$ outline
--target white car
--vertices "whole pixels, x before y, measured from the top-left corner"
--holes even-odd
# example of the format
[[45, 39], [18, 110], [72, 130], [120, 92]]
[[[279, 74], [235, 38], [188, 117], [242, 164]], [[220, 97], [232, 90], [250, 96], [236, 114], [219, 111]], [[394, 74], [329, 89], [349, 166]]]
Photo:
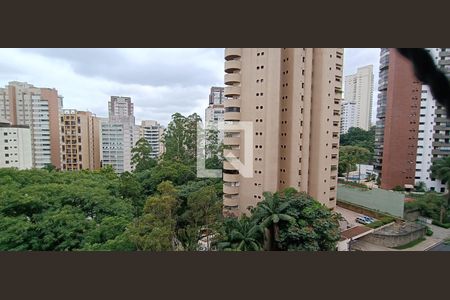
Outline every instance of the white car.
[[366, 225], [371, 223], [370, 221], [363, 217], [358, 217], [354, 220], [358, 223]]

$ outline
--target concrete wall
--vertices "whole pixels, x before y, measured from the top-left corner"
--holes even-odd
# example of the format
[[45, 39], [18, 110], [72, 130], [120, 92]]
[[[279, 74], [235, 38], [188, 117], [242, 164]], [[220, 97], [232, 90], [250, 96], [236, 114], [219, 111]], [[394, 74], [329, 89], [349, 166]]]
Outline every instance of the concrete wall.
[[402, 218], [404, 209], [404, 199], [405, 197], [403, 193], [384, 190], [380, 189], [364, 190], [360, 188], [346, 186], [338, 183], [337, 194], [338, 201], [346, 202], [391, 215]]
[[409, 221], [415, 221], [419, 218], [420, 214], [420, 212], [417, 208], [416, 210], [409, 210], [404, 212], [404, 220]]
[[381, 231], [370, 234], [361, 238], [360, 240], [374, 244], [383, 246], [391, 248], [401, 246], [416, 240], [425, 236], [426, 229], [425, 225], [416, 229], [412, 231], [407, 233], [391, 234], [386, 234]]

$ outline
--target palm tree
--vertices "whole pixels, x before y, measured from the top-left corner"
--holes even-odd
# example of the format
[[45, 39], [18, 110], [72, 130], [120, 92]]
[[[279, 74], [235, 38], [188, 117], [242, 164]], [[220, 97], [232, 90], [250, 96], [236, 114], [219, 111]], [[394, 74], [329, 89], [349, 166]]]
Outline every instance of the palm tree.
[[[432, 176], [436, 178], [441, 180], [442, 182], [443, 183], [447, 185], [447, 188], [450, 192], [450, 157], [445, 157], [434, 161], [432, 166], [431, 168], [431, 172]], [[450, 193], [448, 193], [447, 196], [447, 203], [443, 202], [441, 206], [440, 221], [442, 224], [444, 221], [444, 217], [450, 204]]]
[[219, 243], [219, 249], [227, 251], [258, 251], [262, 250], [262, 247], [260, 241], [262, 238], [262, 231], [261, 227], [253, 223], [250, 218], [244, 216], [240, 219], [233, 219], [226, 224], [228, 228], [225, 229], [226, 235], [226, 241]]
[[254, 217], [263, 229], [267, 230], [269, 234], [266, 234], [267, 239], [267, 243], [265, 244], [265, 248], [269, 248], [269, 250], [277, 250], [278, 248], [277, 244], [279, 240], [279, 224], [280, 220], [290, 222], [295, 222], [295, 218], [294, 218], [286, 213], [288, 208], [289, 208], [290, 202], [286, 200], [281, 200], [278, 193], [274, 194], [267, 192], [263, 194], [264, 196], [264, 201], [259, 202], [254, 212]]

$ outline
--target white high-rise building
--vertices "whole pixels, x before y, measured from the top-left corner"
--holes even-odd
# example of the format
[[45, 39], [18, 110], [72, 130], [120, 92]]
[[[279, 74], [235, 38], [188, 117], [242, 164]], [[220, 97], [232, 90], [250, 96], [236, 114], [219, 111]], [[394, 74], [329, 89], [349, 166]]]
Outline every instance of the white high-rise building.
[[373, 71], [373, 65], [369, 65], [357, 69], [357, 73], [345, 77], [345, 86], [344, 95], [345, 103], [356, 103], [356, 114], [349, 114], [347, 118], [343, 116], [341, 119], [342, 123], [348, 124], [348, 128], [345, 130], [341, 130], [341, 133], [346, 133], [350, 127], [358, 127], [365, 130], [369, 130], [371, 125], [373, 90], [373, 82], [374, 78]]
[[134, 107], [130, 97], [124, 97], [112, 96], [108, 104], [109, 110], [109, 119], [101, 119], [101, 138], [102, 152], [101, 156], [102, 166], [108, 165], [112, 165], [118, 173], [133, 171], [134, 167], [131, 160], [132, 156], [131, 151], [139, 139], [140, 133], [140, 126], [135, 125]]
[[164, 131], [164, 127], [154, 120], [145, 120], [141, 122], [140, 131], [140, 137], [145, 138], [150, 145], [152, 150], [151, 153], [151, 157], [156, 159], [163, 154], [164, 150], [164, 146], [162, 142], [162, 138]]
[[28, 169], [32, 168], [32, 154], [31, 131], [29, 127], [24, 125], [11, 125], [8, 121], [0, 119], [0, 168], [9, 168]]
[[[424, 182], [427, 189], [439, 192], [446, 192], [446, 185], [439, 180], [432, 177], [430, 170], [433, 160], [450, 155], [450, 122], [447, 118], [445, 109], [438, 103], [434, 99], [428, 86], [422, 84], [420, 113], [418, 137], [418, 143], [416, 163], [415, 183]], [[440, 66], [443, 71], [450, 75], [450, 70], [445, 66], [450, 66], [450, 48], [429, 48], [427, 49], [433, 58], [436, 64]]]
[[[209, 99], [209, 106], [205, 110], [205, 127], [208, 129], [218, 129], [218, 124], [224, 121], [224, 114], [225, 110], [223, 102], [225, 98], [224, 95], [224, 87], [212, 87], [210, 92]], [[223, 143], [224, 134], [223, 130], [219, 130], [218, 139], [219, 143]]]
[[356, 127], [355, 123], [357, 116], [357, 105], [355, 102], [343, 101], [342, 100], [341, 109], [341, 124], [340, 133], [343, 134], [347, 133], [350, 128], [352, 127]]
[[122, 173], [125, 171], [124, 148], [124, 127], [122, 123], [116, 123], [110, 122], [108, 118], [100, 118], [101, 140], [101, 166], [111, 165], [117, 173]]

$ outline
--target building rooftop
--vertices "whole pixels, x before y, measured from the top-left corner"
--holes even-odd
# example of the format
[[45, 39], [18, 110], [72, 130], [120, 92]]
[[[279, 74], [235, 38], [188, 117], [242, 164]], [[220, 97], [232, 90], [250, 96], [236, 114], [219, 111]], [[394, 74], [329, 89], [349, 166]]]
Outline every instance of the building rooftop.
[[355, 237], [362, 235], [360, 234], [369, 233], [367, 232], [374, 230], [370, 228], [365, 226], [356, 226], [341, 232], [341, 237], [349, 239], [351, 239]]

